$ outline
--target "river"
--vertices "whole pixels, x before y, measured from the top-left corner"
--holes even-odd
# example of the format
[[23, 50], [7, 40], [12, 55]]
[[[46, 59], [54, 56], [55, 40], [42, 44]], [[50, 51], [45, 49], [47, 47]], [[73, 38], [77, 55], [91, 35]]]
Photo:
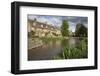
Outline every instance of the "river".
[[79, 44], [81, 40], [79, 38], [75, 37], [69, 37], [71, 38], [61, 40], [57, 39], [59, 40], [55, 39], [57, 40], [51, 40], [47, 42], [43, 42], [44, 44], [45, 45], [35, 48], [34, 48], [30, 50], [28, 50], [28, 60], [50, 60], [55, 56], [57, 56], [60, 52], [61, 54], [61, 49], [64, 47], [75, 47]]

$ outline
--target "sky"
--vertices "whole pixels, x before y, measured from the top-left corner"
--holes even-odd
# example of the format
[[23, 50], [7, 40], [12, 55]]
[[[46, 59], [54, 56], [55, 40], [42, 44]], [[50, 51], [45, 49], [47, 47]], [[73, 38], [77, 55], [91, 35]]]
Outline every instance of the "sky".
[[88, 27], [88, 17], [84, 17], [74, 16], [60, 16], [46, 15], [38, 15], [28, 14], [28, 19], [34, 20], [36, 17], [37, 21], [45, 23], [43, 22], [47, 22], [47, 24], [53, 24], [51, 25], [58, 27], [56, 26], [60, 27], [62, 25], [62, 21], [65, 20], [67, 20], [69, 25], [69, 30], [73, 32], [75, 32], [75, 30], [77, 23], [81, 23], [84, 24], [85, 27]]

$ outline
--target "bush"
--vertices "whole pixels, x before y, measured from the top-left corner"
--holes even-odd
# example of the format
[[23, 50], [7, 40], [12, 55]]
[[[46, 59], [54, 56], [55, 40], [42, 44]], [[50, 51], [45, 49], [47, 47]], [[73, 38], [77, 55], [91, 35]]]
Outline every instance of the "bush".
[[85, 38], [83, 39], [82, 39], [79, 45], [75, 47], [63, 47], [62, 50], [61, 54], [60, 52], [58, 56], [54, 57], [54, 59], [59, 59], [57, 58], [62, 59], [76, 59], [83, 58], [87, 58], [88, 53], [87, 48], [88, 50], [87, 45], [87, 39]]

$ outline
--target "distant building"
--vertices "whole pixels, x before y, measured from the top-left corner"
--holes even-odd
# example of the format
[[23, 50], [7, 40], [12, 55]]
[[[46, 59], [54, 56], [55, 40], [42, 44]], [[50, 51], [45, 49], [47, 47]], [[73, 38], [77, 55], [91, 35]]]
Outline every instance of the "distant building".
[[50, 37], [54, 37], [61, 36], [60, 28], [52, 26], [52, 25], [46, 23], [48, 22], [43, 23], [36, 20], [37, 19], [31, 20], [28, 19], [28, 33], [32, 32], [31, 31], [35, 32], [34, 36], [43, 37], [47, 36]]

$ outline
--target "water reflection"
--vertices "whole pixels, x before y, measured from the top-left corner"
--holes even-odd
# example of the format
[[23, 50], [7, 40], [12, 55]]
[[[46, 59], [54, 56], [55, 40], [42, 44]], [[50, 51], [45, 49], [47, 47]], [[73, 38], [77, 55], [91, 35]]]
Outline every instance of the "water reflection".
[[80, 42], [81, 41], [77, 38], [71, 37], [71, 38], [59, 40], [60, 39], [56, 40], [58, 39], [55, 40], [43, 41], [44, 43], [43, 42], [44, 45], [40, 47], [29, 50], [28, 51], [28, 60], [50, 60], [55, 56], [57, 56], [60, 52], [61, 54], [61, 49], [65, 47], [70, 47], [68, 48], [72, 47], [76, 47]]

